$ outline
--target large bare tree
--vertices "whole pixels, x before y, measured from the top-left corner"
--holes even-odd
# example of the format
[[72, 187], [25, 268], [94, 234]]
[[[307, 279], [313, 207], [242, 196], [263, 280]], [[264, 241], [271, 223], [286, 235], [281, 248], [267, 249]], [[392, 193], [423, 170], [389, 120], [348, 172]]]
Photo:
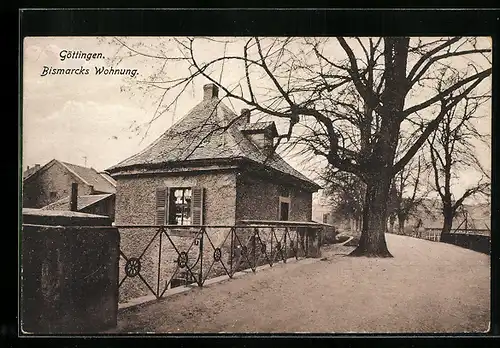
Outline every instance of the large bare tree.
[[[392, 257], [386, 246], [387, 202], [392, 178], [406, 166], [452, 108], [478, 87], [491, 74], [490, 41], [460, 37], [430, 38], [387, 37], [383, 38], [216, 38], [189, 37], [185, 38], [169, 38], [149, 46], [140, 41], [115, 38], [128, 57], [139, 56], [157, 61], [160, 69], [142, 82], [146, 91], [151, 88], [161, 92], [153, 120], [175, 106], [178, 98], [193, 81], [201, 77], [217, 85], [228, 100], [242, 102], [255, 113], [259, 113], [287, 122], [287, 131], [275, 145], [292, 144], [305, 153], [320, 157], [331, 166], [359, 177], [366, 186], [361, 240], [351, 255]], [[396, 149], [403, 141], [406, 151], [397, 156]], [[437, 83], [444, 87], [435, 92]], [[460, 77], [451, 82], [451, 75]]]
[[[476, 121], [486, 116], [480, 111], [480, 106], [489, 101], [490, 96], [486, 94], [466, 97], [446, 112], [443, 120], [427, 141], [429, 146], [434, 187], [440, 198], [442, 205], [441, 209], [443, 217], [442, 233], [450, 233], [454, 219], [463, 207], [465, 200], [479, 194], [488, 195], [490, 186], [490, 175], [483, 167], [477, 156], [475, 146], [479, 141], [489, 145], [489, 136], [480, 132], [475, 125]], [[477, 182], [471, 186], [466, 188], [462, 194], [458, 196], [453, 195], [453, 184], [460, 180], [459, 173], [470, 168], [479, 174]]]

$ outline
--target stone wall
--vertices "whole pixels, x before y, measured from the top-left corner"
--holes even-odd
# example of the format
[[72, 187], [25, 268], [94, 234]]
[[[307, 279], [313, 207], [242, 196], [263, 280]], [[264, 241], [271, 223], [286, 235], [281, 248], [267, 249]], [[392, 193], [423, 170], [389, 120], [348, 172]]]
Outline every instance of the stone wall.
[[311, 221], [312, 217], [312, 193], [300, 189], [296, 187], [275, 182], [260, 177], [247, 174], [242, 174], [237, 177], [236, 216], [236, 220], [279, 220], [279, 199], [281, 190], [288, 189], [290, 193], [290, 210], [289, 221]]
[[[92, 188], [74, 177], [64, 168], [57, 162], [48, 168], [43, 170], [38, 173], [32, 178], [28, 179], [23, 185], [23, 208], [40, 208], [70, 195], [71, 193], [71, 184], [75, 182], [78, 183], [78, 195], [88, 195], [92, 193]], [[55, 192], [55, 196], [51, 196], [50, 192]]]
[[[211, 174], [171, 175], [162, 175], [135, 177], [117, 177], [116, 213], [115, 222], [117, 226], [130, 225], [155, 225], [156, 203], [156, 188], [173, 187], [204, 187], [204, 224], [233, 226], [237, 220], [247, 219], [270, 220], [278, 220], [279, 193], [285, 186], [248, 175], [244, 175], [231, 172], [220, 172]], [[177, 262], [180, 252], [186, 252], [188, 259], [187, 265], [195, 277], [199, 277], [200, 269], [202, 278], [207, 279], [226, 274], [232, 270], [231, 262], [236, 263], [235, 246], [240, 245], [234, 237], [231, 241], [231, 228], [207, 228], [203, 240], [203, 248], [200, 252], [201, 241], [195, 241], [199, 229], [188, 230], [181, 228], [167, 231], [162, 235], [161, 244], [157, 228], [120, 228], [122, 244], [122, 250], [127, 258], [140, 256], [141, 276], [125, 277], [125, 259], [120, 257], [120, 279], [125, 279], [120, 288], [120, 302], [125, 302], [133, 298], [153, 294], [161, 295], [164, 290], [171, 287], [177, 278], [184, 278], [186, 273], [191, 276], [187, 267], [181, 268]], [[312, 212], [312, 194], [289, 186], [291, 198], [290, 220], [299, 221], [310, 221]], [[237, 234], [242, 245], [250, 246], [253, 229], [239, 229]], [[271, 236], [268, 230], [261, 233], [270, 252]], [[257, 265], [268, 263], [264, 254], [259, 254], [260, 246], [257, 250]], [[279, 229], [275, 231], [279, 242], [284, 232]], [[238, 269], [250, 267], [243, 263], [238, 265]], [[220, 260], [214, 254], [220, 249]], [[199, 253], [203, 251], [203, 266]], [[278, 260], [282, 256], [276, 254], [274, 259]], [[278, 241], [273, 240], [274, 248]]]
[[[236, 187], [236, 175], [230, 172], [220, 173], [177, 176], [172, 175], [128, 178], [124, 177], [117, 178], [116, 212], [115, 221], [117, 226], [124, 225], [155, 225], [156, 203], [156, 189], [166, 187], [192, 187], [196, 186], [204, 188], [204, 225], [234, 225], [235, 221]], [[185, 251], [188, 256], [188, 264], [193, 273], [197, 273], [200, 265], [195, 261], [199, 259], [200, 244], [195, 244], [195, 238], [200, 229], [194, 229], [190, 231], [180, 228], [173, 231], [167, 230], [170, 240], [166, 234], [162, 234], [161, 252], [158, 230], [153, 228], [131, 229], [120, 228], [122, 243], [122, 250], [127, 257], [140, 257], [150, 241], [153, 241], [141, 258], [141, 275], [145, 281], [149, 283], [154, 292], [162, 292], [171, 279], [180, 277], [187, 268], [179, 268], [176, 261], [180, 252]], [[206, 230], [214, 248], [205, 237], [203, 251], [204, 255], [203, 260], [209, 264], [203, 265], [203, 277], [207, 276], [215, 248], [221, 248], [222, 252], [223, 262], [227, 262], [229, 253], [230, 241], [228, 228], [219, 228]], [[153, 294], [141, 278], [137, 276], [132, 278], [127, 277], [120, 287], [120, 301], [124, 302], [132, 298]], [[223, 273], [223, 267], [218, 261], [210, 270], [210, 278]], [[120, 280], [125, 276], [125, 268], [126, 261], [121, 256], [120, 261]], [[158, 263], [160, 267], [158, 274]], [[176, 236], [180, 234], [185, 236]]]
[[478, 235], [467, 234], [453, 233], [448, 234], [441, 234], [440, 242], [457, 245], [458, 246], [486, 254], [490, 254], [491, 248], [490, 236]]
[[[22, 254], [21, 308], [22, 308], [21, 326], [24, 333], [96, 333], [115, 327], [118, 307], [118, 266], [120, 237], [118, 231], [111, 226], [111, 221], [106, 217], [73, 212], [39, 211], [35, 209], [23, 209], [23, 222], [21, 250]], [[104, 226], [95, 229], [89, 226]]]
[[204, 187], [205, 191], [204, 218], [204, 224], [208, 225], [215, 224], [234, 224], [235, 218], [235, 209], [236, 197], [235, 193], [236, 177], [234, 173], [213, 173], [209, 174], [195, 174], [182, 176], [174, 175], [166, 175], [162, 176], [158, 174], [154, 176], [144, 177], [117, 177], [116, 212], [115, 220], [117, 225], [155, 225], [156, 204], [155, 197], [157, 188], [169, 187], [194, 187], [192, 186]]

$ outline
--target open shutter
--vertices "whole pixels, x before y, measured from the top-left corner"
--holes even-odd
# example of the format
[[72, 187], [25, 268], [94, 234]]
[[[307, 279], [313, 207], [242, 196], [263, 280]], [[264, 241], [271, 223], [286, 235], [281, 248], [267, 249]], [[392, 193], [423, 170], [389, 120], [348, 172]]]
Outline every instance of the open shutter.
[[204, 193], [204, 189], [201, 187], [193, 187], [192, 190], [191, 211], [192, 217], [191, 222], [192, 220], [192, 225], [202, 225], [203, 223], [203, 215]]
[[167, 188], [161, 188], [156, 190], [156, 225], [165, 225], [167, 221], [167, 216], [169, 200], [168, 198], [169, 196], [169, 189]]

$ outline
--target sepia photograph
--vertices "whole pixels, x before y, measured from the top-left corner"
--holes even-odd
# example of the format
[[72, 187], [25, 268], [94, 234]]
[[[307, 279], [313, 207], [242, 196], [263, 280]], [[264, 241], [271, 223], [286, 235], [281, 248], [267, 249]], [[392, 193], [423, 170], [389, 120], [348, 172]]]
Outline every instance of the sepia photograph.
[[20, 335], [244, 333], [418, 334], [488, 333], [491, 319], [491, 204], [492, 38], [484, 36], [338, 37], [146, 36], [25, 36], [22, 48], [22, 154], [22, 226], [20, 230]]

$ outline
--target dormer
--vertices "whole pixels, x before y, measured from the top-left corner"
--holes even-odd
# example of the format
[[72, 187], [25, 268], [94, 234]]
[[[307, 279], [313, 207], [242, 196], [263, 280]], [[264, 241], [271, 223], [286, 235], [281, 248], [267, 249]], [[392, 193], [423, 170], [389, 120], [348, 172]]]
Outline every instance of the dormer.
[[278, 135], [276, 127], [273, 121], [264, 122], [260, 122], [250, 123], [250, 117], [248, 109], [242, 109], [242, 116], [244, 115], [247, 121], [241, 128], [240, 126], [240, 131], [251, 140], [253, 144], [254, 144], [268, 155], [273, 151], [274, 144], [274, 140]]

